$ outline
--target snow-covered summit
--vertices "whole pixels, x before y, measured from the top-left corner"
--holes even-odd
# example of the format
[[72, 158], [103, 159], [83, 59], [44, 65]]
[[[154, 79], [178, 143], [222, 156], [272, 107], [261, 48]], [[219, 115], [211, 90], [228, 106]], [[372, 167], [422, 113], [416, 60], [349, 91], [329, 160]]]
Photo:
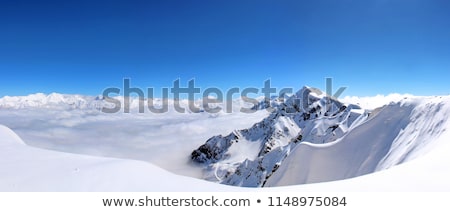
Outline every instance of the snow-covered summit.
[[305, 141], [318, 144], [323, 144], [333, 142], [345, 135], [347, 131], [368, 118], [369, 113], [356, 105], [344, 104], [314, 88], [305, 87], [280, 104], [275, 105], [272, 112], [267, 118], [247, 129], [237, 130], [226, 136], [219, 135], [211, 138], [191, 154], [191, 158], [195, 161], [206, 165], [206, 179], [232, 185], [251, 187], [263, 186], [267, 180], [279, 167], [295, 146]]

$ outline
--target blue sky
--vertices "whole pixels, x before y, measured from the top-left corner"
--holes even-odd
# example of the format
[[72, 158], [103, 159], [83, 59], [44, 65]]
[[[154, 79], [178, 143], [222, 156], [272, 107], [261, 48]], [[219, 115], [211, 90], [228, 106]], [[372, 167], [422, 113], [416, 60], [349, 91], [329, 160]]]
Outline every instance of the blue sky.
[[271, 79], [273, 86], [280, 88], [289, 87], [297, 89], [304, 85], [308, 85], [324, 89], [326, 77], [333, 77], [335, 86], [349, 86], [343, 95], [359, 95], [363, 96], [396, 92], [420, 95], [450, 94], [449, 78], [450, 68], [450, 2], [443, 0], [400, 0], [352, 1], [346, 0], [276, 1], [214, 0], [112, 1], [26, 1], [17, 0], [0, 2], [0, 95], [25, 95], [38, 92], [55, 92], [94, 95], [100, 94], [109, 86], [122, 87], [122, 78], [131, 78], [132, 86], [144, 88], [149, 87], [170, 87], [178, 77], [185, 86], [188, 80], [195, 78], [197, 86], [203, 89], [214, 86], [224, 90], [231, 87], [262, 87], [265, 79]]

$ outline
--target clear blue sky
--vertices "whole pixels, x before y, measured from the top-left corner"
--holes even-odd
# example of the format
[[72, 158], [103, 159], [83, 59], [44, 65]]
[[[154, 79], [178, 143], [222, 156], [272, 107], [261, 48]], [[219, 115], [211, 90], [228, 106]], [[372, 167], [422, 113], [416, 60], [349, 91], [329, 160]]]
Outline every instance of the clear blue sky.
[[116, 1], [112, 0], [98, 1], [93, 0], [61, 1], [14, 1], [0, 1], [0, 95], [23, 95], [39, 92], [49, 93], [54, 92], [94, 95], [101, 94], [104, 88], [111, 86], [121, 87], [123, 77], [131, 77], [132, 87], [168, 87], [179, 77], [183, 85], [195, 77], [197, 86], [204, 88], [214, 86], [225, 89], [235, 86], [242, 88], [253, 86], [262, 88], [264, 80], [271, 78], [273, 86], [300, 88], [304, 84], [324, 89], [325, 77], [333, 77], [336, 86], [349, 86], [344, 95], [364, 95], [386, 94], [394, 92], [422, 95], [450, 94], [450, 2], [445, 0], [382, 0], [368, 1], [352, 0], [315, 0], [233, 1], [206, 0]]

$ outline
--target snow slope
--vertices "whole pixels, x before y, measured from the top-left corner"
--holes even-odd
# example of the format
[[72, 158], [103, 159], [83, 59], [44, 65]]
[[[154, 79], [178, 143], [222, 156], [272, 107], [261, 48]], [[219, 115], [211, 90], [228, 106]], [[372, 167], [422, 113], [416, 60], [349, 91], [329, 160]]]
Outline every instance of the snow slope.
[[313, 183], [346, 179], [390, 168], [394, 166], [414, 159], [427, 153], [441, 142], [447, 142], [450, 138], [445, 132], [450, 126], [448, 119], [450, 115], [450, 97], [417, 97], [413, 98], [407, 98], [397, 103], [393, 103], [375, 111], [369, 120], [358, 126], [337, 141], [324, 145], [313, 144], [306, 141], [297, 146], [279, 168], [268, 181], [267, 186], [278, 186]]
[[281, 191], [286, 192], [290, 191], [319, 192], [365, 192], [369, 191], [374, 192], [400, 192], [450, 192], [450, 165], [450, 153], [450, 131], [445, 130], [439, 138], [435, 140], [434, 148], [427, 153], [413, 160], [392, 167], [388, 169], [357, 177], [343, 180], [297, 185], [272, 187], [263, 189], [265, 191]]
[[221, 190], [226, 191], [227, 187], [217, 184], [211, 183], [196, 179], [175, 175], [148, 163], [139, 161], [104, 158], [81, 155], [45, 150], [28, 146], [12, 131], [6, 127], [0, 124], [0, 191], [118, 191], [216, 191]]

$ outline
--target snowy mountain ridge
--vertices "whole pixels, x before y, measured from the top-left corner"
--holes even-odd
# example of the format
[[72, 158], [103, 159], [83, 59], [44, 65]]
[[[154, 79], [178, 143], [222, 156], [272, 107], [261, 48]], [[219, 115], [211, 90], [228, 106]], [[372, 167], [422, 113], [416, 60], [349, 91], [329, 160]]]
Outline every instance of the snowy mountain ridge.
[[294, 95], [287, 99], [284, 103], [277, 105], [269, 116], [249, 129], [237, 130], [226, 136], [218, 135], [209, 139], [191, 154], [191, 159], [204, 165], [204, 179], [230, 185], [249, 187], [276, 186], [321, 182], [345, 179], [367, 174], [388, 168], [416, 158], [432, 149], [433, 144], [449, 126], [448, 118], [450, 113], [450, 97], [405, 97], [401, 100], [374, 110], [365, 110], [356, 105], [342, 103], [336, 99], [327, 96], [317, 89], [305, 87]]
[[56, 93], [47, 94], [41, 93], [37, 93], [35, 94], [31, 94], [27, 96], [5, 96], [0, 99], [0, 108], [20, 109], [27, 108], [50, 108], [73, 109], [101, 109], [105, 103], [103, 100], [103, 97], [99, 96], [95, 97], [78, 95], [72, 95]]

